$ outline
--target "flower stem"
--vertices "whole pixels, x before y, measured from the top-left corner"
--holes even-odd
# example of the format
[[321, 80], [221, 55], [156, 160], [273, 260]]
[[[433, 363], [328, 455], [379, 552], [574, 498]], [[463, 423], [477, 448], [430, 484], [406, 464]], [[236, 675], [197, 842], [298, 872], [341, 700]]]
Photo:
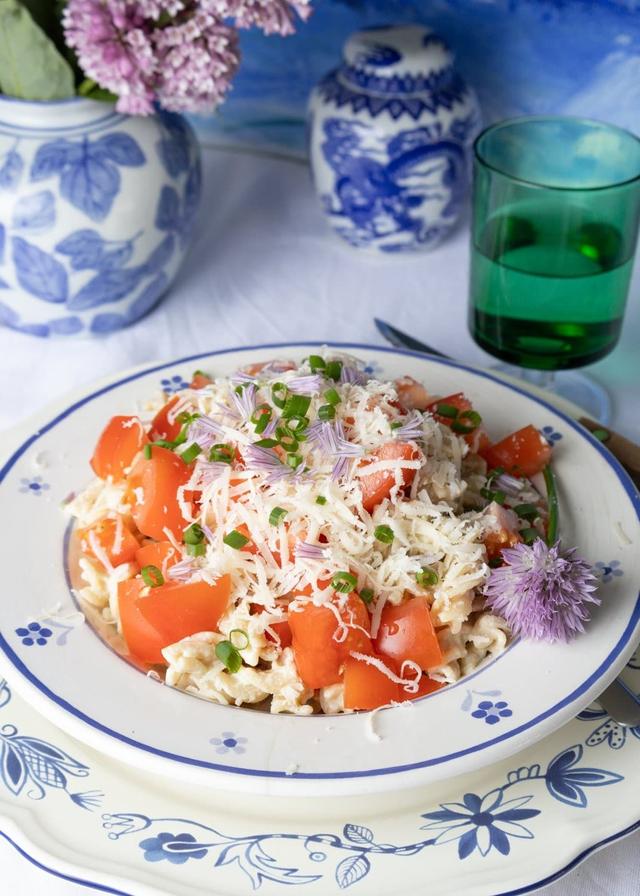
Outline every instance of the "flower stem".
[[555, 542], [557, 537], [559, 510], [557, 491], [555, 477], [550, 465], [546, 465], [543, 472], [547, 492], [548, 516], [546, 542], [548, 546], [552, 546]]

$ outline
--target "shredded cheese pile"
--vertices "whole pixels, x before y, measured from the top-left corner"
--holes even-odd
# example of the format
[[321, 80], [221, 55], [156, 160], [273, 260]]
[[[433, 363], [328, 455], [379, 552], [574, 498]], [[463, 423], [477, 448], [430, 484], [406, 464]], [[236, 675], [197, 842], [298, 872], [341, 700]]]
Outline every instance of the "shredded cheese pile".
[[[219, 378], [200, 389], [183, 389], [171, 415], [199, 413], [192, 430], [202, 439], [209, 425], [210, 442], [235, 445], [242, 464], [211, 463], [204, 451], [195, 461], [191, 481], [180, 490], [179, 499], [186, 526], [197, 521], [207, 532], [206, 553], [200, 557], [187, 557], [183, 545], [170, 538], [181, 557], [180, 580], [214, 582], [227, 573], [231, 581], [231, 601], [217, 632], [201, 632], [166, 648], [166, 683], [222, 704], [268, 704], [271, 713], [343, 712], [342, 684], [331, 685], [314, 693], [300, 681], [291, 647], [281, 648], [272, 626], [294, 611], [308, 601], [333, 607], [336, 617], [336, 640], [343, 639], [350, 624], [327, 599], [336, 595], [325, 586], [335, 573], [348, 569], [357, 579], [357, 590], [370, 589], [376, 597], [371, 607], [371, 636], [375, 638], [384, 606], [401, 604], [408, 594], [426, 594], [445, 661], [428, 675], [441, 683], [453, 682], [505, 648], [509, 633], [503, 620], [484, 610], [481, 592], [490, 572], [483, 538], [498, 525], [493, 507], [476, 510], [486, 466], [461, 437], [430, 415], [407, 410], [403, 403], [404, 384], [368, 378], [355, 358], [326, 351], [323, 357], [342, 363], [340, 381], [326, 383], [305, 362], [300, 366], [273, 363], [256, 373]], [[310, 398], [308, 436], [296, 447], [299, 463], [288, 468], [270, 448], [256, 449], [255, 411], [270, 400], [277, 384]], [[106, 620], [118, 627], [117, 583], [133, 574], [127, 563], [115, 568], [84, 555], [79, 563], [85, 584], [78, 596], [100, 609]], [[97, 479], [67, 507], [80, 526], [87, 526], [111, 514], [130, 514], [123, 485]], [[249, 643], [242, 653], [243, 665], [236, 673], [229, 672], [215, 654], [216, 645], [236, 629], [246, 633]], [[395, 483], [389, 495], [369, 513], [363, 508], [362, 477], [391, 472]], [[398, 440], [412, 447], [410, 458], [379, 459], [371, 452]], [[254, 553], [233, 549], [222, 540], [232, 530], [246, 531], [256, 549]], [[329, 386], [338, 394], [334, 418], [324, 423], [317, 418]], [[432, 588], [418, 588], [415, 577], [424, 566], [435, 570], [438, 580]], [[167, 402], [164, 394], [144, 407], [149, 419]], [[394, 539], [387, 545], [374, 537], [379, 526], [390, 527]], [[276, 526], [269, 521], [275, 507], [287, 512]], [[186, 499], [195, 489], [202, 493], [198, 507]], [[410, 668], [402, 680], [409, 692], [415, 674]], [[406, 470], [414, 473], [410, 488], [404, 487]], [[133, 500], [143, 502], [144, 494], [135, 494]], [[269, 426], [259, 438], [271, 435]]]

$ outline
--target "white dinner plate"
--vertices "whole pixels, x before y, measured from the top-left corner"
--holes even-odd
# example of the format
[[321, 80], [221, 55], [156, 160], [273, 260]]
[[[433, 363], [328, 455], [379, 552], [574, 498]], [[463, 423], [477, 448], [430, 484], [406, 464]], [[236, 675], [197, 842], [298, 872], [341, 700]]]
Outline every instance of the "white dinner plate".
[[[361, 797], [333, 801], [328, 812], [315, 801], [241, 795], [232, 798], [192, 785], [182, 785], [117, 763], [64, 735], [0, 682], [0, 752], [6, 759], [0, 767], [0, 833], [31, 861], [57, 875], [112, 893], [130, 896], [216, 896], [282, 896], [298, 892], [326, 896], [347, 890], [361, 896], [380, 896], [401, 891], [404, 896], [522, 896], [559, 878], [591, 853], [640, 827], [640, 728], [623, 729], [595, 705], [534, 746], [488, 769], [417, 789], [404, 805], [383, 795], [367, 800]], [[624, 674], [629, 687], [640, 693], [640, 654]]]
[[519, 751], [567, 722], [596, 697], [624, 666], [640, 636], [640, 555], [637, 550], [640, 498], [623, 471], [602, 445], [570, 418], [543, 401], [482, 371], [410, 353], [364, 346], [339, 346], [362, 358], [375, 375], [391, 378], [410, 373], [437, 395], [464, 391], [482, 415], [494, 439], [532, 422], [554, 443], [554, 464], [560, 491], [562, 537], [567, 545], [576, 545], [591, 563], [609, 571], [601, 590], [602, 601], [584, 635], [568, 646], [516, 641], [502, 655], [456, 684], [405, 706], [381, 711], [373, 722], [369, 714], [305, 717], [274, 715], [243, 708], [220, 706], [178, 692], [147, 677], [108, 649], [89, 626], [64, 615], [74, 608], [65, 575], [64, 540], [68, 521], [59, 508], [63, 499], [89, 481], [88, 457], [108, 417], [132, 411], [152, 394], [185, 386], [196, 367], [221, 376], [254, 361], [278, 358], [303, 359], [314, 343], [215, 352], [127, 373], [89, 388], [39, 418], [31, 431], [13, 439], [10, 456], [0, 472], [0, 492], [5, 520], [10, 520], [0, 544], [4, 594], [0, 604], [0, 664], [25, 700], [58, 726], [108, 755], [162, 774], [201, 785], [253, 793], [327, 797], [407, 788], [474, 770]]

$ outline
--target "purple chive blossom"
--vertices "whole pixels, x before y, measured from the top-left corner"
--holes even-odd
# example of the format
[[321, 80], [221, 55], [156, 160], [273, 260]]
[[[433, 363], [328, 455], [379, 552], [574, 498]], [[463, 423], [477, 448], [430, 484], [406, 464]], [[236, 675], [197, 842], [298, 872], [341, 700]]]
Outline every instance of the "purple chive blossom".
[[597, 580], [589, 564], [578, 556], [575, 548], [562, 552], [559, 542], [550, 548], [540, 538], [531, 546], [522, 544], [503, 550], [501, 554], [507, 565], [492, 570], [485, 592], [488, 606], [507, 621], [514, 634], [550, 642], [567, 641], [584, 630], [584, 624], [589, 618], [587, 603], [600, 604], [600, 599], [593, 594], [597, 586]]
[[255, 383], [256, 377], [242, 371], [238, 371], [229, 378], [229, 382], [235, 386], [239, 385], [243, 385], [251, 383]]
[[229, 465], [225, 463], [221, 462], [199, 461], [196, 468], [196, 480], [195, 485], [199, 488], [206, 489], [229, 469]]
[[294, 554], [296, 559], [305, 560], [324, 560], [324, 547], [305, 542], [298, 542], [294, 548]]
[[295, 394], [310, 395], [320, 392], [324, 384], [324, 379], [319, 375], [314, 374], [292, 378], [286, 385], [289, 391]]
[[348, 384], [363, 385], [369, 380], [369, 376], [363, 371], [353, 366], [343, 365], [341, 369], [339, 381], [342, 384]]
[[249, 469], [265, 473], [267, 482], [272, 483], [295, 475], [295, 470], [291, 467], [283, 463], [273, 450], [253, 445], [247, 447], [244, 452], [245, 466]]
[[170, 568], [168, 572], [168, 576], [173, 579], [183, 582], [186, 582], [190, 580], [194, 573], [198, 572], [199, 568], [192, 559], [184, 559]]
[[213, 532], [206, 524], [202, 522], [200, 526], [206, 538], [210, 544], [214, 542], [215, 536]]
[[423, 415], [415, 411], [411, 415], [406, 418], [404, 423], [393, 431], [395, 438], [400, 441], [409, 441], [422, 439], [424, 435]]
[[266, 427], [260, 437], [265, 439], [272, 438], [277, 428], [280, 423], [280, 418], [275, 416], [271, 418]]
[[321, 452], [335, 460], [335, 464], [332, 474], [332, 479], [337, 480], [344, 476], [348, 470], [350, 458], [362, 456], [363, 448], [348, 441], [345, 437], [344, 428], [341, 421], [333, 421], [312, 425], [307, 431], [309, 441], [316, 443]]
[[213, 444], [217, 443], [224, 434], [224, 430], [222, 426], [210, 417], [204, 416], [200, 416], [189, 426], [189, 444], [197, 443], [203, 451], [207, 451], [211, 448]]
[[256, 403], [255, 399], [256, 393], [256, 388], [254, 384], [249, 384], [238, 393], [235, 390], [231, 392], [231, 397], [234, 403], [240, 418], [248, 422], [255, 411]]
[[529, 487], [527, 482], [507, 474], [501, 474], [493, 480], [492, 485], [512, 496], [516, 496]]

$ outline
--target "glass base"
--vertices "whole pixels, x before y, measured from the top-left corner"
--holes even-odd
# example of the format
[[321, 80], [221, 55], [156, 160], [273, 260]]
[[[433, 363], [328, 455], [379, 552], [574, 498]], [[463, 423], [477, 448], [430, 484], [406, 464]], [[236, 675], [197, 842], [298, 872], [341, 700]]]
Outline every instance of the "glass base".
[[513, 377], [555, 394], [571, 402], [584, 410], [585, 414], [594, 420], [606, 426], [610, 423], [612, 408], [611, 398], [605, 388], [585, 374], [578, 371], [540, 371], [503, 364], [494, 366], [494, 370], [505, 373]]

